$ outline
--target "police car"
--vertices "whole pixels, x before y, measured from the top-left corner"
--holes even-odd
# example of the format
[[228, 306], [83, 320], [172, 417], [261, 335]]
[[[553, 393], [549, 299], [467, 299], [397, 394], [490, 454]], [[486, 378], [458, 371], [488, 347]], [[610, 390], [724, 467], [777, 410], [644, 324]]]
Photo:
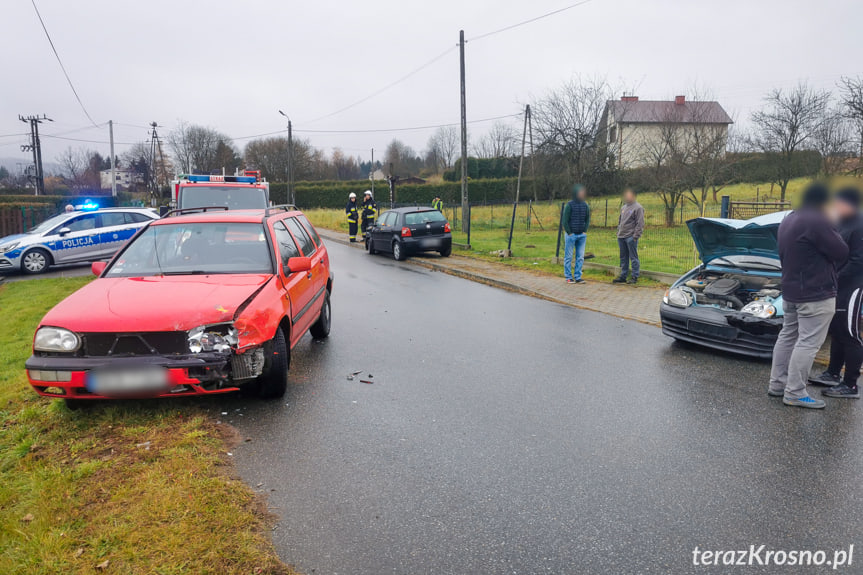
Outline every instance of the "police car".
[[19, 271], [28, 274], [44, 273], [53, 265], [96, 261], [110, 258], [141, 228], [159, 216], [152, 210], [144, 208], [106, 208], [89, 211], [73, 211], [54, 216], [25, 233], [0, 238], [0, 272]]

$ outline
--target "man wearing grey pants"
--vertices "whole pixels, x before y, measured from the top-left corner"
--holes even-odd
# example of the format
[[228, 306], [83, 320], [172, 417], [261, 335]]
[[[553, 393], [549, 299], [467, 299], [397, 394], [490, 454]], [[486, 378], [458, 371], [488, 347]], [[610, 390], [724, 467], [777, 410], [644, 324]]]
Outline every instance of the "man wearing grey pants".
[[824, 341], [835, 310], [837, 287], [837, 266], [847, 258], [848, 247], [824, 213], [830, 196], [827, 189], [819, 184], [813, 184], [804, 191], [801, 207], [787, 216], [780, 225], [778, 232], [778, 248], [782, 269], [782, 282], [784, 323], [774, 348], [773, 361], [768, 392], [769, 396], [782, 397], [785, 405], [816, 409], [825, 408], [825, 403], [808, 395], [806, 385], [815, 356]]

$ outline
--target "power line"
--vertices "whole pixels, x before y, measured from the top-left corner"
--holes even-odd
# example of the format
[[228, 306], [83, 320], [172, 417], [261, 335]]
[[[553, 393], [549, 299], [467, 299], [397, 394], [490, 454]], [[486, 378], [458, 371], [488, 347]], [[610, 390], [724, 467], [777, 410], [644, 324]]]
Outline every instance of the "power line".
[[346, 106], [330, 113], [305, 122], [308, 124], [316, 122], [339, 114], [363, 103], [386, 91], [413, 76], [441, 59], [456, 48], [452, 46], [428, 61], [399, 78], [391, 83], [386, 85], [374, 92]]
[[[46, 137], [48, 138], [79, 142], [101, 144], [109, 144], [109, 141], [76, 138], [72, 138], [56, 135], [46, 134], [42, 134], [42, 137]], [[115, 142], [115, 144], [126, 145], [134, 145], [140, 142]]]
[[[454, 127], [459, 125], [459, 122], [450, 123], [420, 126], [400, 128], [378, 129], [342, 130], [315, 130], [311, 129], [301, 130], [295, 130], [296, 132], [305, 133], [324, 133], [339, 134], [395, 132], [416, 131], [446, 127]], [[522, 114], [508, 114], [499, 116], [492, 117], [474, 120], [466, 122], [470, 124], [479, 123], [509, 118], [517, 117]]]
[[514, 24], [468, 39], [468, 42], [471, 42], [486, 38], [503, 32], [514, 29], [563, 12], [585, 4], [592, 0], [581, 0], [581, 1], [530, 19]]
[[35, 0], [30, 0], [54, 54], [75, 97], [86, 117], [94, 126], [99, 127], [99, 126], [91, 117], [78, 94], [64, 65], [49, 33], [36, 4]]

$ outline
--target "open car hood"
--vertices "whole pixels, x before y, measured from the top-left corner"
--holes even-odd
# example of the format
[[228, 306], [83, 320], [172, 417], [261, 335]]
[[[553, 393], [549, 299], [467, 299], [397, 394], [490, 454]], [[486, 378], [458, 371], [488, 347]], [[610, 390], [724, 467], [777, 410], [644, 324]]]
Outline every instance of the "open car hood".
[[687, 221], [687, 225], [697, 248], [702, 261], [706, 264], [717, 258], [734, 255], [751, 255], [779, 259], [777, 238], [779, 225], [789, 212], [785, 211], [760, 216], [747, 220], [742, 220], [715, 218], [698, 218]]

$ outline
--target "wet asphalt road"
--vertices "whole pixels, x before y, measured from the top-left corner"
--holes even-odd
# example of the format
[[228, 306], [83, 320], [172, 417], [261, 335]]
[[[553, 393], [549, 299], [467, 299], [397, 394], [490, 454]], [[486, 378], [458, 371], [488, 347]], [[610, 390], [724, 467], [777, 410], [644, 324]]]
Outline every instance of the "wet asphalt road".
[[[854, 565], [836, 572], [863, 573], [861, 413], [859, 402], [831, 400], [823, 413], [790, 408], [765, 395], [768, 365], [672, 344], [657, 328], [514, 294], [330, 244], [335, 280], [332, 336], [323, 344], [306, 337], [294, 351], [290, 389], [283, 401], [267, 402], [226, 397], [210, 405], [218, 418], [232, 423], [250, 440], [233, 450], [242, 478], [269, 495], [269, 504], [281, 518], [272, 537], [281, 556], [307, 574], [615, 573], [820, 573], [826, 568], [694, 568], [692, 549], [746, 549], [751, 544], [783, 549], [831, 550], [856, 544], [860, 554]], [[375, 375], [373, 386], [346, 380], [346, 374], [358, 370]]]

